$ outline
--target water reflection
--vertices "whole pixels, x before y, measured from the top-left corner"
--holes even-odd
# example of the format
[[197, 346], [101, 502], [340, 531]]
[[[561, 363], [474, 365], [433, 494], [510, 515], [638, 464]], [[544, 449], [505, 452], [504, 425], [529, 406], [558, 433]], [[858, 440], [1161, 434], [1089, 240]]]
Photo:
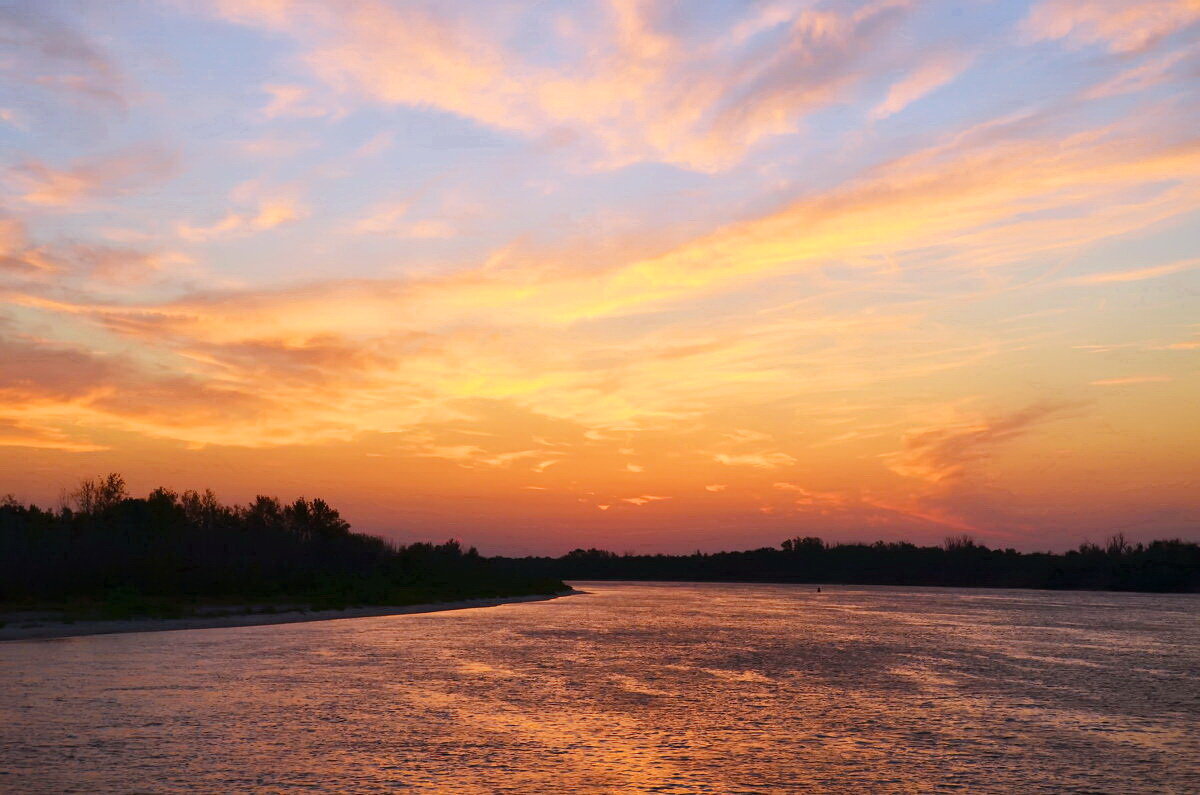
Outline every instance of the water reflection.
[[480, 610], [253, 628], [136, 634], [0, 644], [0, 789], [11, 791], [326, 789], [339, 790], [714, 792], [826, 791], [1197, 791], [1200, 787], [1200, 741], [1192, 730], [1200, 714], [1200, 597], [827, 587], [822, 594], [793, 586], [585, 584], [585, 596]]

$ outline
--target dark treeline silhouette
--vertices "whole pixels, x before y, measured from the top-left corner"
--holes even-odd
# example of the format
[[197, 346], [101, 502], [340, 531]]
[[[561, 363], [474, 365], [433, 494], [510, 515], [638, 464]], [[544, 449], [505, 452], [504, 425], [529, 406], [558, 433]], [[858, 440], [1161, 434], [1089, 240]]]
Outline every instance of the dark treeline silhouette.
[[561, 582], [500, 568], [460, 543], [396, 545], [377, 537], [353, 532], [337, 511], [321, 499], [298, 499], [286, 505], [275, 498], [260, 496], [247, 506], [223, 506], [210, 491], [177, 493], [160, 487], [144, 498], [129, 498], [122, 477], [116, 474], [83, 483], [57, 511], [22, 505], [9, 496], [0, 502], [0, 602], [10, 606], [33, 604], [100, 604], [135, 612], [171, 612], [202, 603], [288, 603], [322, 607], [357, 605], [396, 605], [464, 598], [549, 593], [566, 588]]
[[989, 549], [967, 536], [950, 537], [942, 546], [917, 546], [911, 543], [827, 544], [816, 537], [798, 537], [784, 541], [780, 548], [683, 555], [619, 555], [599, 549], [577, 549], [561, 557], [493, 558], [498, 565], [517, 575], [582, 580], [752, 581], [929, 586], [1118, 590], [1164, 592], [1200, 592], [1200, 545], [1179, 540], [1164, 540], [1132, 545], [1119, 533], [1102, 546], [1087, 543], [1065, 554], [1023, 553], [1010, 549]]

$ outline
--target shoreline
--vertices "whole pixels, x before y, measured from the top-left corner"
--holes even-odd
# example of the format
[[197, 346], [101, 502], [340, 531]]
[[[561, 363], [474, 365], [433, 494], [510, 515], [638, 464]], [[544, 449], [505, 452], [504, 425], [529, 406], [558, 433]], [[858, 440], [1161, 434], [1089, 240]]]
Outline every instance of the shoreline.
[[54, 622], [28, 622], [24, 625], [11, 624], [0, 627], [0, 643], [57, 639], [97, 635], [223, 628], [230, 628], [428, 613], [497, 606], [508, 604], [544, 601], [584, 593], [575, 589], [550, 594], [536, 594], [521, 596], [482, 598], [399, 606], [381, 606], [350, 608], [338, 610], [296, 610], [274, 613], [247, 613], [234, 615], [106, 620], [89, 620], [72, 623]]

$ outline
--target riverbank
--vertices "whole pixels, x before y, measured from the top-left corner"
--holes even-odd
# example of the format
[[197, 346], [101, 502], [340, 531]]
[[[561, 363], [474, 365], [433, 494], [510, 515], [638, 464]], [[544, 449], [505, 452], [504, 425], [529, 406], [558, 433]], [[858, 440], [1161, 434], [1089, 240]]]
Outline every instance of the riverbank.
[[507, 604], [543, 601], [582, 593], [572, 589], [553, 594], [484, 598], [400, 606], [380, 606], [327, 610], [310, 610], [298, 609], [274, 612], [248, 612], [214, 615], [196, 615], [179, 618], [143, 618], [112, 620], [89, 620], [66, 622], [50, 614], [0, 614], [0, 642], [62, 638], [93, 635], [255, 626], [424, 613], [497, 606]]

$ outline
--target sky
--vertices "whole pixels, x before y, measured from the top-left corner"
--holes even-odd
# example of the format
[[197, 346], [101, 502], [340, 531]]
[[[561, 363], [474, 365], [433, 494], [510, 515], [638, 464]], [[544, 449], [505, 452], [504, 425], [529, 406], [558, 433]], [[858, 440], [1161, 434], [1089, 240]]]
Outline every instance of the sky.
[[1014, 549], [1063, 549], [1122, 530], [1130, 539], [1200, 538], [1200, 10], [1198, 0], [799, 0], [795, 2], [248, 0], [0, 0], [0, 492], [52, 506], [82, 477], [121, 471], [134, 492], [209, 487], [229, 503], [264, 495], [325, 497], [359, 529], [406, 541], [456, 537], [489, 553], [555, 553], [592, 545], [624, 552], [769, 547], [790, 536], [935, 543], [952, 534]]

